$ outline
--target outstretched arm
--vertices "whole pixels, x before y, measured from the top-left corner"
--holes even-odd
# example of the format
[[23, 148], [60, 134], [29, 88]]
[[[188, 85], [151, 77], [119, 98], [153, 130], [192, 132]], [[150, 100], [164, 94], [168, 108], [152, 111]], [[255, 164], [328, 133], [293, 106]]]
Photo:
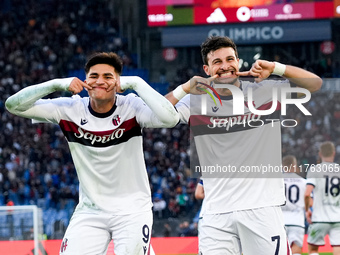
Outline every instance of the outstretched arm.
[[312, 93], [317, 91], [321, 88], [322, 84], [322, 79], [315, 74], [301, 68], [294, 66], [288, 65], [284, 65], [280, 63], [276, 62], [272, 62], [263, 60], [257, 60], [249, 71], [235, 73], [240, 76], [250, 76], [257, 77], [254, 79], [258, 82], [268, 77], [272, 74], [281, 76], [288, 79], [299, 87], [304, 88], [308, 90]]
[[[47, 95], [52, 93], [56, 91], [69, 91], [76, 94], [82, 91], [84, 87], [91, 90], [91, 87], [77, 78], [73, 77], [72, 78], [56, 79], [35, 85], [30, 86], [23, 89], [8, 98], [5, 103], [7, 110], [13, 114], [29, 118], [36, 118], [36, 112], [32, 109], [35, 103], [40, 99]], [[45, 109], [47, 115], [48, 113], [48, 109]]]
[[137, 76], [120, 76], [120, 86], [121, 90], [131, 89], [135, 90], [152, 111], [164, 127], [174, 127], [179, 121], [179, 116], [176, 110], [170, 102], [155, 90], [141, 78]]

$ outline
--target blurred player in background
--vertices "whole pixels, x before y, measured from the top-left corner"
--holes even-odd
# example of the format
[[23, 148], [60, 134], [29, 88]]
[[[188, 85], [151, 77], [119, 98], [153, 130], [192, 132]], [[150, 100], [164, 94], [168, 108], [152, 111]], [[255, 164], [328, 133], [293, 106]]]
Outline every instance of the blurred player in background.
[[[167, 100], [138, 77], [120, 77], [123, 66], [122, 61], [116, 53], [95, 53], [88, 61], [85, 66], [86, 78], [85, 82], [75, 78], [54, 79], [43, 83], [27, 87], [13, 95], [6, 100], [6, 108], [12, 113], [22, 117], [31, 118], [35, 122], [44, 122], [58, 124], [63, 132], [68, 142], [79, 180], [79, 201], [63, 239], [59, 254], [65, 255], [106, 254], [109, 243], [113, 238], [115, 255], [141, 255], [150, 254], [150, 242], [153, 219], [151, 210], [152, 204], [149, 183], [144, 161], [142, 143], [142, 127], [172, 127], [176, 125], [179, 119], [177, 112]], [[74, 97], [63, 97], [52, 99], [41, 99], [55, 91], [68, 91], [73, 93]], [[131, 93], [126, 96], [115, 94], [129, 88], [135, 90], [140, 97]], [[82, 98], [77, 95], [85, 88], [90, 96]]]
[[[239, 73], [239, 60], [236, 46], [230, 38], [215, 36], [207, 39], [201, 46], [201, 51], [204, 64], [203, 69], [210, 78], [194, 77], [189, 81], [179, 86], [166, 96], [177, 109], [183, 123], [190, 123], [194, 137], [201, 167], [217, 166], [226, 167], [231, 166], [236, 172], [227, 172], [216, 177], [208, 172], [202, 172], [205, 196], [205, 209], [200, 228], [199, 243], [199, 253], [204, 255], [215, 254], [224, 254], [233, 255], [239, 254], [286, 255], [291, 253], [286, 236], [281, 207], [285, 202], [283, 178], [268, 178], [264, 175], [248, 173], [239, 174], [242, 168], [262, 165], [281, 166], [281, 128], [279, 120], [257, 127], [247, 126], [247, 119], [257, 116], [251, 113], [246, 102], [240, 100], [244, 109], [244, 115], [233, 115], [233, 101], [234, 96], [228, 88], [214, 88], [221, 99], [221, 103], [216, 104], [217, 95], [207, 98], [205, 116], [200, 111], [203, 91], [218, 84], [229, 84], [229, 88], [241, 92], [242, 96], [247, 95], [247, 91], [254, 89], [252, 105], [257, 109], [268, 109], [272, 104], [272, 88], [290, 87], [289, 78], [294, 78], [294, 82], [297, 86], [313, 92], [319, 90], [322, 84], [321, 78], [312, 73], [297, 67], [263, 60], [257, 60], [249, 71]], [[256, 82], [240, 80], [238, 76], [254, 76]], [[263, 80], [274, 74], [287, 78], [279, 80]], [[272, 116], [262, 116], [268, 118], [279, 118], [278, 106]]]
[[[307, 183], [305, 195], [305, 208], [307, 221], [311, 224], [308, 230], [308, 251], [310, 255], [318, 255], [318, 247], [325, 245], [324, 239], [327, 234], [329, 235], [330, 243], [333, 246], [333, 255], [340, 255], [340, 166], [338, 163], [334, 163], [335, 153], [336, 153], [334, 144], [328, 141], [321, 144], [319, 150], [319, 156], [321, 159], [321, 163], [309, 168], [307, 174]], [[312, 191], [313, 193], [313, 211], [310, 209], [311, 205], [310, 203]]]
[[200, 181], [197, 183], [195, 191], [195, 199], [200, 200], [202, 200], [202, 202], [199, 215], [199, 219], [201, 219], [203, 217], [204, 211], [204, 190], [203, 181], [201, 178]]
[[289, 243], [292, 251], [292, 255], [301, 255], [302, 253], [303, 242], [305, 233], [305, 221], [304, 200], [304, 196], [306, 188], [306, 179], [297, 174], [301, 171], [297, 166], [297, 160], [295, 156], [291, 155], [288, 155], [282, 158], [282, 165], [284, 169], [284, 181], [285, 185], [286, 205], [282, 207], [285, 225]]
[[200, 234], [200, 227], [202, 219], [204, 216], [204, 209], [205, 211], [204, 204], [204, 196], [205, 198], [204, 191], [203, 181], [204, 180], [200, 179], [196, 186], [195, 193], [195, 198], [198, 200], [202, 200], [202, 202], [199, 214], [198, 227], [198, 237]]

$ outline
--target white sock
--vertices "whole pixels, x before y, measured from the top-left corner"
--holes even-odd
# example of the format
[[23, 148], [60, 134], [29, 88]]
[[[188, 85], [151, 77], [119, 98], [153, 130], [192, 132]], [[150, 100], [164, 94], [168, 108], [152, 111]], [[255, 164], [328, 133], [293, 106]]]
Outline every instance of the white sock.
[[308, 254], [311, 255], [319, 255], [319, 253], [310, 253], [312, 254]]

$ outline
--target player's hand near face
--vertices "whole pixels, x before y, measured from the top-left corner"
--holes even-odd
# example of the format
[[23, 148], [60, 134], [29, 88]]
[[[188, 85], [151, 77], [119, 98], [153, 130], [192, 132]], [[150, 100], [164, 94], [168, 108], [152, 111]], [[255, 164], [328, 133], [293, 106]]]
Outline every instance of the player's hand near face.
[[116, 87], [116, 92], [118, 93], [122, 93], [126, 91], [121, 88], [120, 78], [119, 76], [114, 85], [115, 89]]
[[92, 87], [84, 82], [77, 78], [74, 78], [70, 84], [68, 88], [68, 91], [72, 92], [74, 95], [80, 93], [83, 89], [84, 88], [88, 89], [89, 91], [90, 89], [91, 91]]
[[188, 93], [198, 95], [202, 94], [206, 94], [205, 90], [209, 87], [207, 86], [213, 86], [212, 82], [219, 76], [217, 74], [208, 78], [204, 78], [199, 76], [195, 76], [192, 78], [186, 83], [183, 86], [184, 91]]
[[236, 75], [241, 76], [251, 76], [255, 77], [255, 81], [258, 82], [259, 82], [269, 77], [272, 73], [275, 67], [275, 63], [273, 62], [262, 60], [257, 60], [252, 66], [250, 70], [249, 71], [237, 72], [236, 71]]

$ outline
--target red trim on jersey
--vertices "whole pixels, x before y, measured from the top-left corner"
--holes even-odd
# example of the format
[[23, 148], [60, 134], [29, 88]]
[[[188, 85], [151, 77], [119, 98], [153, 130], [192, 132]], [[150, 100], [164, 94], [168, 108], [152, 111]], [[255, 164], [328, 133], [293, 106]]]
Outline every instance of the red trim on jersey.
[[123, 143], [127, 141], [133, 137], [142, 135], [140, 126], [137, 122], [135, 116], [134, 118], [124, 121], [121, 125], [114, 129], [101, 131], [89, 131], [82, 128], [73, 122], [62, 120], [59, 123], [60, 126], [68, 142], [74, 142], [79, 143], [86, 146], [99, 147], [107, 147]]
[[[255, 109], [260, 110], [267, 110], [271, 108], [272, 106], [272, 102], [273, 101], [269, 102], [260, 106], [257, 108]], [[277, 102], [277, 106], [275, 110], [276, 111], [281, 110], [281, 104], [278, 100]]]
[[[258, 115], [255, 114], [250, 112], [243, 115], [239, 115], [221, 116], [217, 116], [197, 115], [191, 115], [189, 121], [191, 126], [207, 125], [211, 125], [212, 123], [211, 118], [235, 118], [239, 119], [240, 117], [240, 121], [246, 120], [250, 120], [253, 116], [257, 117]], [[258, 110], [266, 110], [270, 109], [272, 105], [272, 101], [255, 108]], [[272, 114], [273, 114], [277, 111], [281, 110], [281, 103], [277, 101], [277, 106], [275, 110]], [[265, 117], [269, 117], [272, 115], [269, 115]]]
[[288, 240], [287, 241], [287, 255], [291, 255], [291, 251]]
[[[127, 131], [128, 131], [134, 127], [139, 125], [137, 122], [135, 116], [134, 118], [124, 121], [120, 126], [115, 129], [103, 131], [90, 131], [82, 128], [83, 131], [89, 132], [95, 135], [101, 136], [108, 135], [112, 134], [116, 129], [120, 129], [124, 128], [126, 132]], [[79, 133], [78, 129], [81, 128], [81, 127], [76, 124], [76, 123], [66, 120], [60, 120], [59, 125], [63, 131], [64, 130], [66, 132], [73, 132], [79, 134]]]

